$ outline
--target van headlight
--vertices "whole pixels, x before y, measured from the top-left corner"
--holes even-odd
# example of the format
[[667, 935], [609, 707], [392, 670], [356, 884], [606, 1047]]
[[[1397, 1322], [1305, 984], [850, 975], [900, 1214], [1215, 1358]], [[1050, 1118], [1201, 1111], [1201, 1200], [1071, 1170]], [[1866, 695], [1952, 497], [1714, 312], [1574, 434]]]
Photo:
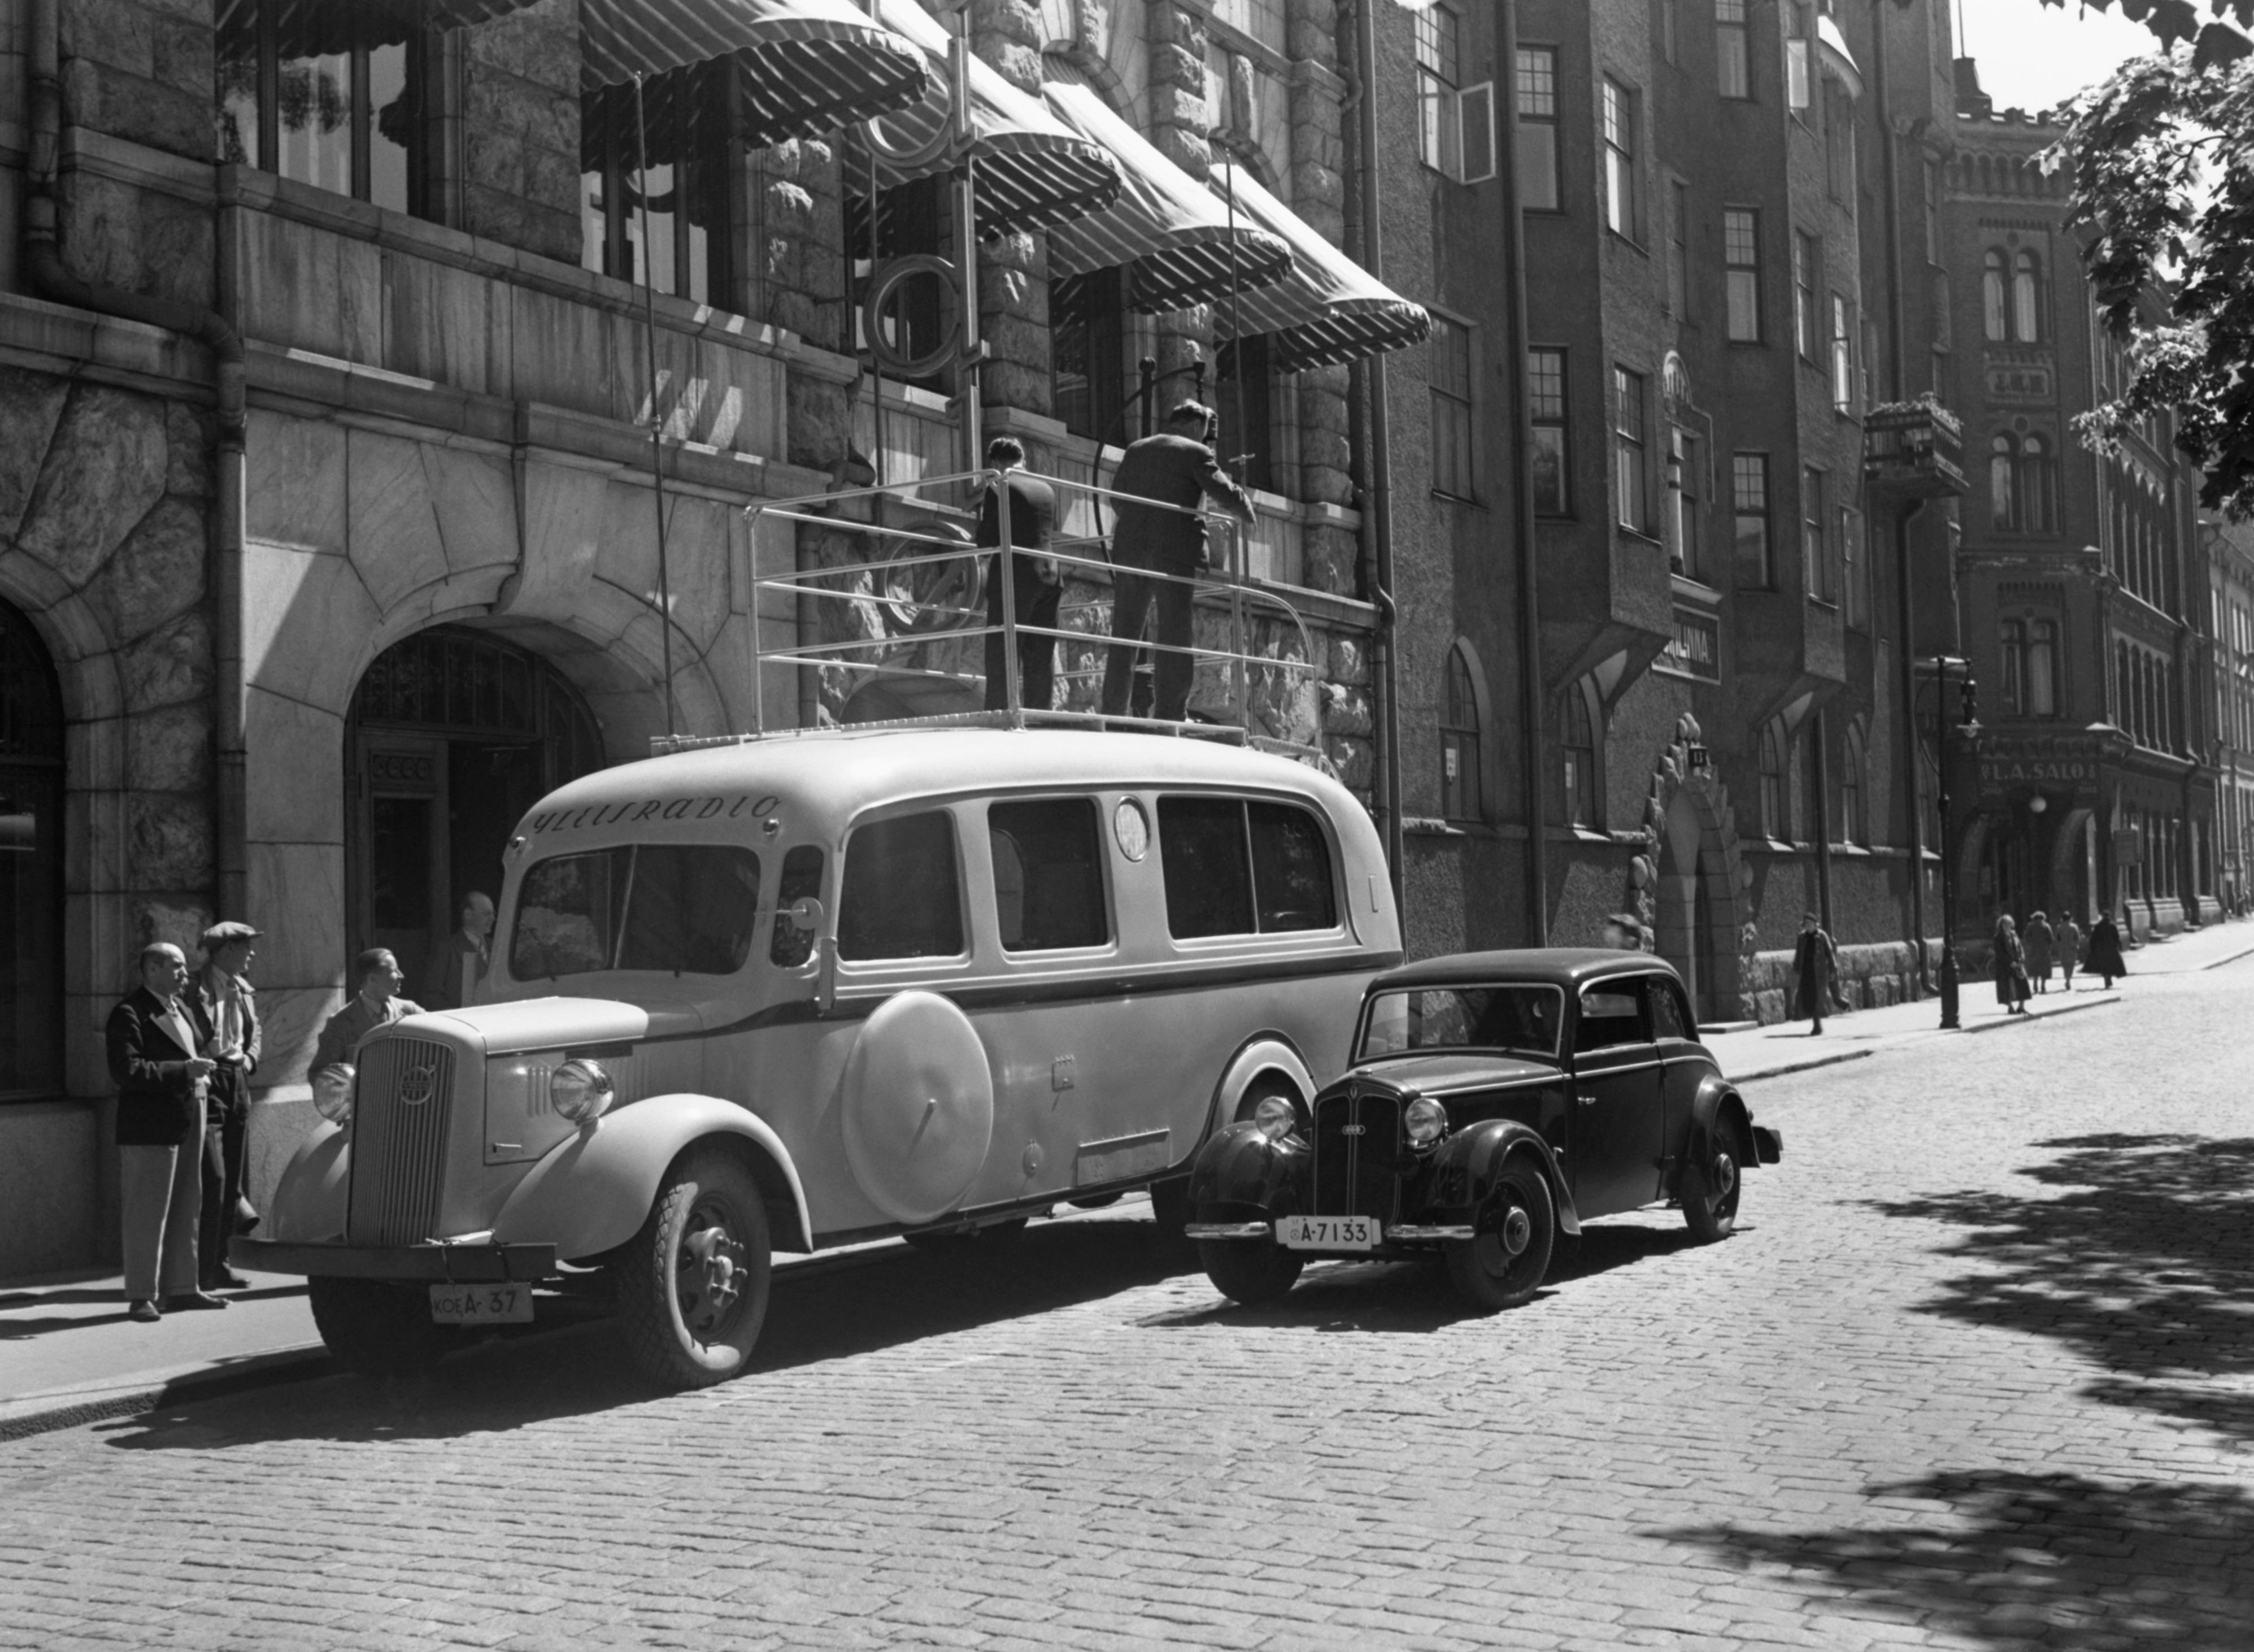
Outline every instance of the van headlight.
[[1426, 1148], [1438, 1141], [1446, 1131], [1448, 1124], [1446, 1110], [1442, 1103], [1430, 1098], [1419, 1097], [1408, 1104], [1404, 1115], [1404, 1127], [1410, 1145]]
[[599, 1063], [585, 1057], [569, 1060], [556, 1070], [550, 1082], [550, 1097], [556, 1112], [570, 1122], [582, 1125], [592, 1122], [608, 1108], [614, 1096], [613, 1082]]
[[312, 1096], [317, 1110], [325, 1120], [340, 1125], [348, 1123], [354, 1111], [357, 1069], [351, 1064], [337, 1063], [324, 1068], [315, 1074], [312, 1081]]
[[1263, 1097], [1256, 1105], [1252, 1121], [1267, 1138], [1279, 1141], [1292, 1134], [1298, 1127], [1299, 1112], [1289, 1098], [1273, 1095]]

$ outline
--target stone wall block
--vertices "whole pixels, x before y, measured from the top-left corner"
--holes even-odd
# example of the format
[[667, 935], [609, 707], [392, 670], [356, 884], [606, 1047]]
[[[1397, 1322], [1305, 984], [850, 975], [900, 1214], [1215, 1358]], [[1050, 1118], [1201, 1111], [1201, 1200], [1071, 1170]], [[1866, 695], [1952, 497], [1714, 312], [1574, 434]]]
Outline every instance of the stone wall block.
[[88, 282], [200, 304], [210, 303], [214, 290], [214, 228], [209, 209], [86, 173], [74, 173], [63, 180], [60, 212], [64, 254], [69, 270]]
[[65, 122], [198, 160], [208, 160], [213, 144], [211, 92], [192, 93], [83, 57], [66, 57], [60, 69]]
[[151, 792], [200, 792], [210, 780], [212, 724], [209, 705], [199, 703], [170, 707], [130, 718], [128, 725], [128, 784]]
[[1306, 582], [1316, 589], [1350, 593], [1357, 589], [1356, 570], [1362, 552], [1356, 535], [1341, 528], [1324, 526], [1309, 529], [1306, 536], [1304, 553]]
[[215, 81], [215, 36], [206, 16], [201, 19], [154, 18], [150, 28], [150, 76], [162, 85], [194, 96], [209, 98]]
[[1292, 59], [1316, 62], [1328, 68], [1335, 68], [1338, 61], [1337, 36], [1343, 26], [1342, 13], [1332, 0], [1288, 0], [1285, 17], [1287, 52]]
[[1370, 694], [1367, 689], [1331, 682], [1321, 684], [1324, 732], [1331, 736], [1370, 737], [1376, 724]]
[[128, 536], [99, 579], [115, 637], [122, 643], [130, 643], [200, 602], [204, 591], [209, 539], [205, 508], [196, 501], [167, 496]]
[[48, 374], [0, 368], [0, 536], [13, 536], [19, 528], [69, 392], [68, 382]]
[[984, 335], [991, 348], [994, 359], [1046, 372], [1050, 364], [1050, 335], [1045, 324], [1007, 317], [998, 317], [986, 323]]
[[1293, 209], [1305, 218], [1310, 209], [1327, 207], [1334, 211], [1342, 209], [1344, 192], [1342, 178], [1334, 166], [1312, 158], [1295, 160], [1291, 168]]
[[84, 585], [163, 494], [168, 471], [163, 404], [151, 398], [89, 384], [74, 391], [61, 416], [19, 535], [19, 546], [52, 568], [74, 585]]
[[214, 866], [210, 810], [205, 798], [135, 792], [127, 798], [128, 866], [133, 884], [145, 890], [199, 891], [209, 886]]
[[214, 678], [212, 631], [207, 612], [200, 606], [182, 614], [119, 654], [126, 706], [130, 710], [142, 710], [199, 700], [210, 693]]
[[791, 464], [831, 472], [844, 462], [851, 431], [851, 401], [848, 388], [794, 373], [788, 379], [788, 458]]
[[579, 72], [578, 0], [543, 0], [472, 30], [468, 38], [472, 61], [476, 67], [499, 71], [556, 90], [577, 91]]
[[1004, 360], [990, 363], [982, 375], [982, 405], [1002, 405], [1047, 417], [1053, 411], [1053, 382], [1046, 361], [1036, 369]]
[[215, 419], [192, 405], [176, 402], [164, 404], [168, 460], [165, 486], [168, 494], [193, 498], [208, 498], [214, 491], [214, 449]]
[[1325, 674], [1332, 682], [1351, 685], [1367, 684], [1371, 678], [1368, 640], [1360, 634], [1340, 630], [1327, 632], [1327, 660]]
[[1354, 792], [1367, 794], [1370, 787], [1373, 772], [1373, 749], [1369, 741], [1347, 737], [1326, 736], [1322, 742], [1323, 749], [1337, 770], [1341, 783]]
[[59, 8], [59, 47], [62, 60], [84, 60], [145, 79], [153, 75], [153, 33], [158, 19], [134, 0], [74, 0]]

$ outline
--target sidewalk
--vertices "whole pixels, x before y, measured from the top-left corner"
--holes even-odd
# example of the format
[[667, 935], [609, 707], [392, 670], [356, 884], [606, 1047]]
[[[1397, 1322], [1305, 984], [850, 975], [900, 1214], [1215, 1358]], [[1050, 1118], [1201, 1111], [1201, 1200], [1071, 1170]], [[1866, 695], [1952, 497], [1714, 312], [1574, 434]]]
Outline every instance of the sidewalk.
[[[1741, 1082], [1766, 1079], [1866, 1057], [1883, 1049], [1922, 1038], [1949, 1036], [1940, 1031], [1938, 996], [1911, 1003], [1826, 1016], [1824, 1034], [1812, 1037], [1806, 1019], [1708, 1035], [1704, 1040], [1729, 1078]], [[2026, 1025], [2053, 1016], [2112, 1004], [2136, 994], [2143, 979], [2219, 968], [2254, 955], [2254, 920], [2217, 925], [2147, 945], [2125, 955], [2130, 973], [2106, 993], [2096, 977], [2076, 975], [2074, 991], [2062, 991], [2054, 974], [2050, 991], [2030, 998], [2027, 1017], [2007, 1017], [1997, 1001], [1992, 981], [1984, 972], [1965, 974], [1960, 986], [1960, 1031], [1968, 1034]]]

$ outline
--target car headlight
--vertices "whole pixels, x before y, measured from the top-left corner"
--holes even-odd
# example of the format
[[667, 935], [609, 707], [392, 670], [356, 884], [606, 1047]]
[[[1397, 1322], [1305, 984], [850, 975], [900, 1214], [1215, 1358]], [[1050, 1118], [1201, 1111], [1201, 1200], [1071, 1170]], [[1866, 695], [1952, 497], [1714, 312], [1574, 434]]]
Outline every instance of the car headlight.
[[352, 1064], [338, 1063], [325, 1067], [314, 1074], [312, 1082], [313, 1102], [322, 1118], [341, 1126], [349, 1121], [354, 1112], [356, 1076], [356, 1069]]
[[1448, 1120], [1446, 1109], [1439, 1102], [1420, 1096], [1410, 1102], [1404, 1115], [1404, 1125], [1408, 1139], [1414, 1147], [1427, 1147], [1437, 1142], [1446, 1133]]
[[1281, 1140], [1293, 1132], [1298, 1126], [1298, 1111], [1292, 1101], [1286, 1097], [1272, 1095], [1262, 1098], [1256, 1107], [1252, 1123], [1270, 1140]]
[[599, 1063], [591, 1059], [577, 1058], [565, 1061], [553, 1074], [550, 1082], [550, 1097], [557, 1114], [578, 1125], [592, 1122], [606, 1110], [615, 1095], [612, 1081]]

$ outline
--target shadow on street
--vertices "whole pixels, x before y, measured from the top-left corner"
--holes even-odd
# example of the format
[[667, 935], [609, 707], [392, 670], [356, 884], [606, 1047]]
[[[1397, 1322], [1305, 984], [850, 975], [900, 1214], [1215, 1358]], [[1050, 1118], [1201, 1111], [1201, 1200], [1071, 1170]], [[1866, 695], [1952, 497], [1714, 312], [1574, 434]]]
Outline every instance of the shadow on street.
[[2062, 1340], [2110, 1373], [2083, 1390], [2101, 1401], [2153, 1410], [2254, 1442], [2254, 1397], [2244, 1382], [2254, 1371], [2254, 1138], [2212, 1139], [2186, 1135], [2100, 1134], [2037, 1143], [2059, 1157], [2020, 1172], [2050, 1192], [2040, 1195], [1974, 1190], [1872, 1206], [1889, 1214], [1932, 1220], [1966, 1230], [1942, 1252], [1977, 1261], [1980, 1268], [1950, 1281], [1918, 1311]]
[[2047, 1652], [2100, 1652], [2100, 1648], [2169, 1646], [2178, 1652], [2244, 1652], [2254, 1620], [2254, 1578], [2244, 1564], [2254, 1550], [2254, 1500], [2234, 1486], [2108, 1482], [2073, 1475], [1993, 1473], [1942, 1474], [1907, 1484], [1873, 1488], [1870, 1495], [1940, 1505], [1943, 1518], [1922, 1516], [1917, 1524], [1781, 1533], [1723, 1525], [1656, 1534], [1713, 1548], [1742, 1567], [1787, 1568], [1796, 1580], [1812, 1584], [1810, 1606], [1851, 1592], [1852, 1620], [1914, 1622], [2003, 1647], [2043, 1646]]

